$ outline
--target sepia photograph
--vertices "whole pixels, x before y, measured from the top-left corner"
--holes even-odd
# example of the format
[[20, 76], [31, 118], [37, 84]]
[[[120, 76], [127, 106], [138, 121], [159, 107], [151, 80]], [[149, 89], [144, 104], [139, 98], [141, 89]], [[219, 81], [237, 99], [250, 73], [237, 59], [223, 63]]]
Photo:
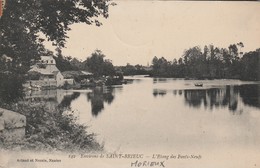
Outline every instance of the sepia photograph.
[[256, 1], [182, 1], [158, 0], [0, 0], [0, 168], [109, 168], [113, 167], [130, 168], [164, 167], [169, 168], [260, 168], [260, 24], [260, 3]]

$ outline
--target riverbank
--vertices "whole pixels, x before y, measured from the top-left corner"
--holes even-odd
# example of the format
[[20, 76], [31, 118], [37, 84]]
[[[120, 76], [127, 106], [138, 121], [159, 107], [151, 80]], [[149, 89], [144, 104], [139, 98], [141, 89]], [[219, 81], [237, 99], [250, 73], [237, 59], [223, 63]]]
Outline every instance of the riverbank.
[[167, 75], [147, 75], [144, 77], [157, 78], [174, 78], [178, 79], [191, 80], [234, 80], [249, 81], [260, 81], [259, 79], [250, 80], [246, 80], [238, 77], [228, 78], [223, 78], [207, 77], [186, 77], [188, 76], [184, 77], [169, 76]]
[[50, 112], [44, 105], [34, 106], [29, 102], [21, 102], [10, 105], [5, 105], [4, 108], [19, 112], [21, 116], [26, 116], [26, 124], [25, 128], [24, 135], [18, 138], [13, 138], [12, 140], [2, 137], [1, 136], [0, 142], [0, 146], [2, 149], [20, 151], [36, 151], [51, 152], [55, 151], [68, 152], [84, 152], [103, 151], [103, 146], [95, 140], [95, 134], [87, 132], [87, 126], [76, 123], [77, 119], [73, 115], [73, 111], [68, 113], [64, 114], [64, 109], [58, 108]]
[[109, 77], [105, 78], [103, 77], [99, 77], [101, 78], [86, 79], [76, 82], [75, 80], [72, 85], [72, 83], [65, 82], [64, 85], [57, 87], [59, 86], [53, 86], [55, 85], [50, 86], [32, 85], [31, 86], [30, 81], [25, 82], [23, 85], [23, 89], [24, 91], [33, 90], [39, 90], [58, 89], [62, 89], [67, 90], [74, 89], [78, 90], [82, 89], [93, 88], [103, 86], [124, 85], [122, 84], [132, 83], [132, 80], [128, 79], [122, 79]]

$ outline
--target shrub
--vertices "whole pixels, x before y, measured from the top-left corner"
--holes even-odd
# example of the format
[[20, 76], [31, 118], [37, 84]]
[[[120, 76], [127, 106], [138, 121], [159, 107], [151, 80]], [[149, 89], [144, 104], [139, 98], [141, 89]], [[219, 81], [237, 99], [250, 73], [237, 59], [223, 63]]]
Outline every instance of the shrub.
[[76, 122], [78, 120], [73, 116], [73, 111], [68, 114], [64, 114], [62, 110], [58, 108], [54, 111], [48, 111], [44, 104], [35, 107], [32, 103], [19, 103], [8, 107], [7, 108], [14, 111], [18, 111], [22, 114], [26, 116], [26, 134], [24, 139], [11, 142], [5, 141], [2, 137], [1, 141], [0, 139], [2, 148], [9, 149], [15, 149], [19, 148], [22, 150], [45, 151], [52, 151], [75, 152], [85, 152], [102, 151], [104, 147], [98, 143], [95, 139], [95, 134], [87, 132], [87, 126], [81, 125]]

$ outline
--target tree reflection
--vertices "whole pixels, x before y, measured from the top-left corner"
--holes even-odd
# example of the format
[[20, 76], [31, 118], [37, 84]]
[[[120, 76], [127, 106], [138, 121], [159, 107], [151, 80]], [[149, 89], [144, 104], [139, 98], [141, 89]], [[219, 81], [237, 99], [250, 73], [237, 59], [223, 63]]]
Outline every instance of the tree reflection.
[[153, 97], [162, 96], [166, 95], [167, 91], [166, 90], [154, 89], [153, 92], [153, 96], [155, 96]]
[[166, 83], [167, 82], [167, 78], [153, 78], [153, 83]]
[[113, 102], [114, 98], [113, 91], [115, 89], [111, 88], [109, 88], [97, 87], [93, 89], [92, 92], [87, 93], [87, 97], [88, 101], [91, 101], [92, 114], [93, 116], [97, 116], [104, 108], [104, 102], [111, 104]]
[[185, 103], [193, 107], [199, 107], [203, 104], [205, 105], [204, 106], [211, 109], [214, 107], [228, 107], [231, 112], [235, 114], [236, 113], [241, 114], [243, 110], [238, 110], [238, 106], [239, 98], [241, 98], [244, 104], [255, 107], [260, 107], [259, 95], [259, 91], [260, 89], [259, 85], [243, 85], [239, 86], [227, 86], [224, 88], [214, 88], [203, 90], [184, 90], [184, 93]]
[[256, 107], [259, 107], [259, 96], [258, 94], [259, 86], [255, 85], [242, 85], [240, 86], [227, 86], [223, 88], [214, 88], [203, 90], [184, 90], [184, 93], [185, 103], [193, 107], [200, 107], [203, 103], [204, 107], [212, 109], [215, 107], [228, 107], [229, 110], [234, 114], [242, 114], [242, 109], [238, 110], [238, 104], [240, 96], [244, 104]]
[[71, 106], [71, 102], [76, 99], [80, 96], [80, 93], [79, 92], [75, 92], [71, 95], [65, 95], [63, 98], [63, 99], [59, 105], [59, 107], [68, 108], [72, 107]]
[[200, 107], [202, 102], [205, 102], [207, 105], [206, 98], [206, 90], [184, 90], [184, 92], [185, 102], [189, 105], [195, 107]]
[[239, 87], [239, 92], [242, 99], [244, 103], [248, 105], [253, 106], [260, 108], [260, 98], [259, 100], [260, 85], [242, 85], [240, 86]]

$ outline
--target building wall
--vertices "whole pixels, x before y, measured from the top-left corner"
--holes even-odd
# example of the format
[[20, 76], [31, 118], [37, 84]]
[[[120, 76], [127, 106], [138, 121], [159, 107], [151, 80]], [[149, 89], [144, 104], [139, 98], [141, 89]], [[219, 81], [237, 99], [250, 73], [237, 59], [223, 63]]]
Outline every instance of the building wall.
[[58, 72], [56, 76], [57, 86], [58, 87], [63, 86], [64, 82], [64, 78], [62, 74], [60, 73], [62, 72]]
[[56, 87], [57, 85], [57, 81], [55, 80], [50, 80], [52, 79], [48, 80], [33, 80], [27, 81], [24, 85], [24, 86], [28, 86], [29, 87], [31, 85], [38, 85], [44, 87]]

